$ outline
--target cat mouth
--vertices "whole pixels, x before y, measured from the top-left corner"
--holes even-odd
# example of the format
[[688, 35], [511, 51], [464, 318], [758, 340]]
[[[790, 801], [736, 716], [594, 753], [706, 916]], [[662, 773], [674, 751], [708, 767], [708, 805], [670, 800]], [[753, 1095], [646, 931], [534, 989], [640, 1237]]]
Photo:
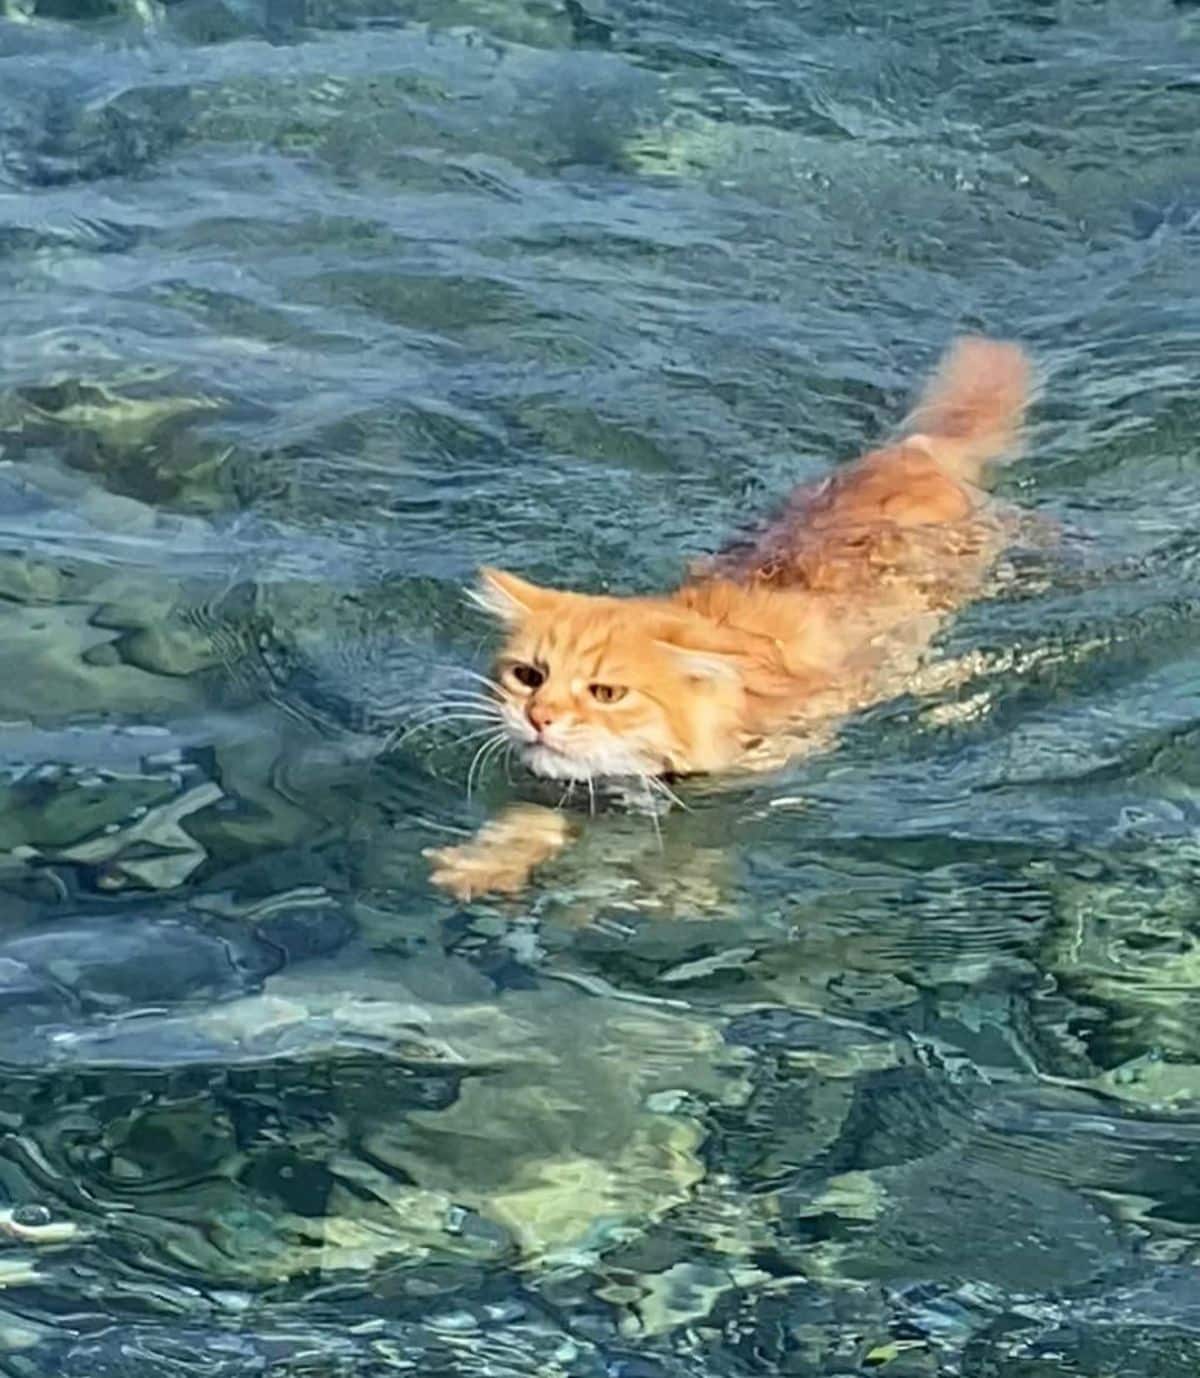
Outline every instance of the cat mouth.
[[542, 778], [580, 782], [635, 778], [647, 775], [660, 776], [673, 768], [673, 763], [667, 760], [655, 761], [638, 757], [633, 753], [600, 744], [590, 750], [584, 744], [560, 745], [522, 723], [510, 726], [510, 734], [518, 759], [533, 774]]
[[583, 782], [617, 781], [643, 778], [648, 775], [661, 778], [666, 772], [649, 763], [644, 766], [634, 759], [572, 754], [543, 741], [522, 743], [520, 756], [523, 763], [533, 774], [542, 778]]
[[521, 755], [523, 762], [534, 774], [548, 778], [586, 780], [592, 773], [571, 756], [543, 741], [522, 744]]

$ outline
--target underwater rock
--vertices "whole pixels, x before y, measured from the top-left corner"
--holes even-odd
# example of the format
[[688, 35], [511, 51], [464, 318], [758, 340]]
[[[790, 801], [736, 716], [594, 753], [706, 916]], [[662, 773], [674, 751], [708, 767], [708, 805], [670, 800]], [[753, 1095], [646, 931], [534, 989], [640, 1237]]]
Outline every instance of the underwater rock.
[[[719, 1035], [709, 1024], [690, 1017], [617, 1001], [565, 1001], [558, 991], [512, 992], [496, 1007], [492, 1031], [473, 1056], [485, 1054], [494, 1068], [489, 1076], [467, 1078], [455, 1103], [444, 1111], [415, 1111], [390, 1125], [371, 1124], [363, 1139], [372, 1156], [427, 1188], [446, 1192], [509, 1229], [527, 1260], [581, 1258], [641, 1229], [686, 1198], [704, 1175], [699, 1153], [705, 1130], [689, 1107], [691, 1095], [734, 1104], [747, 1094], [740, 1075], [742, 1058], [722, 1056]], [[510, 1060], [506, 1069], [495, 1066], [494, 1048], [503, 1047]], [[455, 1042], [461, 1056], [471, 1048], [460, 1036]], [[656, 1093], [675, 1092], [660, 1104]]]
[[701, 1378], [702, 1371], [686, 1360], [641, 1365], [610, 1353], [569, 1330], [553, 1318], [496, 1302], [440, 1304], [425, 1302], [420, 1319], [367, 1318], [355, 1324], [301, 1323], [291, 1318], [265, 1325], [189, 1321], [119, 1320], [87, 1333], [61, 1324], [20, 1355], [20, 1378], [181, 1378], [301, 1378], [388, 1378], [392, 1375], [436, 1374], [443, 1378], [519, 1378], [531, 1373], [546, 1378]]
[[1177, 1101], [1188, 1096], [1188, 1067], [1200, 1061], [1200, 940], [1195, 931], [1195, 874], [1200, 851], [1193, 839], [1173, 839], [1126, 857], [1110, 854], [1103, 863], [1065, 868], [1054, 885], [1055, 921], [1046, 931], [1039, 958], [1076, 1009], [1073, 1029], [1109, 1093], [1134, 1101]]
[[66, 1243], [74, 1239], [80, 1232], [76, 1222], [56, 1217], [48, 1208], [34, 1204], [25, 1204], [14, 1207], [0, 1207], [0, 1241], [10, 1240], [23, 1245], [50, 1246]]
[[155, 889], [170, 889], [181, 885], [206, 859], [206, 852], [181, 825], [182, 820], [222, 799], [225, 792], [213, 782], [207, 782], [147, 811], [143, 816], [113, 830], [46, 855], [48, 859], [104, 869], [100, 882], [106, 890], [117, 890], [129, 883]]
[[992, 1325], [981, 1330], [964, 1348], [961, 1368], [964, 1378], [1068, 1378], [1081, 1374], [1135, 1374], [1150, 1378], [1188, 1378], [1200, 1363], [1200, 1296], [1192, 1266], [1146, 1265], [1133, 1269], [1101, 1287], [1065, 1297], [1035, 1301], [1000, 1316]]
[[5, 130], [7, 146], [0, 148], [0, 167], [9, 179], [33, 188], [54, 187], [124, 175], [148, 168], [176, 147], [187, 131], [191, 97], [187, 85], [139, 86], [116, 79], [97, 90], [95, 81], [85, 84], [77, 72], [54, 73], [48, 80], [40, 66], [32, 68], [14, 93], [13, 112], [17, 117]]
[[[260, 988], [266, 977], [293, 963], [330, 954], [344, 945], [355, 929], [349, 916], [334, 902], [289, 904], [284, 896], [259, 921], [226, 919], [177, 909], [160, 915], [132, 914], [119, 911], [36, 924], [0, 938], [0, 1027], [11, 1021], [28, 1033], [31, 1013], [45, 1019], [123, 1013], [196, 999], [219, 1000]], [[52, 1036], [63, 1039], [69, 1031], [59, 1022]]]
[[[30, 766], [28, 756], [11, 768], [9, 782], [0, 786], [0, 847], [31, 859], [58, 855], [61, 849], [83, 848], [84, 855], [71, 860], [85, 860], [94, 851], [105, 858], [120, 850], [122, 843], [111, 841], [125, 827], [134, 827], [159, 805], [177, 799], [180, 781], [174, 770], [144, 771], [141, 760], [148, 750], [147, 738], [130, 738], [130, 747], [139, 754], [121, 769], [65, 765], [47, 756], [33, 757], [40, 763]], [[39, 748], [50, 743], [40, 734], [18, 729], [0, 731], [0, 751], [15, 737], [13, 756], [19, 755], [23, 747]], [[72, 741], [61, 740], [67, 760], [71, 760]], [[84, 841], [101, 835], [107, 840], [103, 843]]]
[[[687, 1199], [704, 1176], [702, 1104], [736, 1105], [746, 1094], [743, 1055], [726, 1047], [709, 1021], [610, 999], [580, 1000], [563, 989], [513, 991], [497, 1002], [442, 1003], [405, 997], [402, 962], [387, 976], [346, 978], [336, 970], [302, 969], [269, 979], [263, 992], [190, 1013], [140, 1015], [51, 1028], [42, 1036], [21, 1028], [5, 1039], [4, 1060], [11, 1066], [178, 1068], [200, 1064], [255, 1065], [371, 1055], [416, 1077], [439, 1079], [447, 1093], [435, 1100], [379, 1095], [378, 1077], [344, 1082], [339, 1093], [337, 1134], [318, 1156], [326, 1182], [315, 1215], [251, 1213], [233, 1199], [206, 1207], [208, 1218], [224, 1220], [221, 1268], [278, 1278], [320, 1267], [363, 1270], [385, 1258], [418, 1260], [426, 1256], [517, 1257], [525, 1264], [586, 1260], [641, 1231]], [[188, 1232], [175, 1247], [192, 1255], [201, 1248], [212, 1269], [211, 1249]], [[223, 957], [205, 947], [194, 958], [201, 976]]]
[[1183, 233], [1200, 233], [1200, 186], [1185, 186], [1163, 190], [1156, 195], [1137, 199], [1130, 208], [1130, 216], [1135, 233], [1141, 238], [1149, 238], [1160, 230], [1173, 230]]
[[[21, 664], [23, 675], [0, 678], [0, 718], [9, 721], [28, 721], [32, 708], [41, 723], [94, 712], [96, 704], [104, 704], [108, 713], [151, 720], [195, 705], [195, 689], [184, 679], [169, 680], [122, 664], [99, 663], [87, 655], [97, 646], [111, 640], [111, 635], [93, 626], [87, 606], [64, 604], [47, 607], [8, 607], [0, 634], [0, 654], [5, 664]], [[37, 700], [31, 704], [27, 684], [38, 684]]]
[[1117, 1099], [1137, 1104], [1154, 1113], [1192, 1109], [1200, 1100], [1200, 1062], [1167, 1060], [1156, 1050], [1122, 1064], [1099, 1075], [1091, 1083], [1099, 1090]]
[[1061, 1186], [990, 1163], [975, 1163], [960, 1153], [932, 1155], [904, 1165], [846, 1173], [829, 1179], [819, 1191], [781, 1195], [781, 1206], [802, 1230], [806, 1221], [826, 1220], [820, 1244], [804, 1253], [815, 1274], [895, 1283], [916, 1281], [969, 1282], [1024, 1296], [1078, 1286], [1125, 1262], [1125, 1251], [1113, 1224], [1086, 1198]]
[[[46, 729], [27, 722], [0, 728], [0, 791], [0, 871], [8, 873], [0, 884], [10, 892], [24, 882], [58, 890], [57, 899], [78, 891], [175, 890], [212, 858], [220, 872], [254, 857], [308, 846], [329, 824], [339, 802], [335, 786], [353, 776], [371, 745], [355, 754], [355, 743], [325, 742], [304, 725], [266, 706], [240, 715], [202, 714], [160, 724], [74, 724]], [[302, 865], [299, 874], [285, 867], [250, 892], [262, 894], [303, 879], [325, 880], [319, 865]]]
[[173, 920], [126, 917], [115, 915], [49, 924], [0, 943], [0, 1020], [27, 1019], [31, 1010], [53, 1011], [62, 1015], [114, 1012], [197, 996], [226, 997], [256, 984], [265, 973], [262, 957], [251, 948], [239, 953], [229, 942]]

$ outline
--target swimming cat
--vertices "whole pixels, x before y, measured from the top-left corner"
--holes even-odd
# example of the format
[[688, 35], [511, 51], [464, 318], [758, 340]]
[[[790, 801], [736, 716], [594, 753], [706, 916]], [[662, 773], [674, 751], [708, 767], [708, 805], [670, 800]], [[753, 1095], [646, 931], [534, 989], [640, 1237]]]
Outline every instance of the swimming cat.
[[[1030, 362], [1016, 344], [969, 336], [955, 343], [932, 377], [897, 441], [796, 492], [780, 515], [760, 535], [695, 567], [674, 593], [639, 596], [598, 596], [537, 586], [511, 573], [485, 567], [473, 597], [504, 629], [486, 710], [534, 775], [565, 781], [627, 778], [668, 793], [662, 777], [762, 768], [829, 741], [846, 715], [901, 692], [944, 618], [976, 593], [1013, 532], [1011, 518], [982, 492], [989, 465], [1016, 445], [1030, 392]], [[505, 812], [464, 845], [430, 850], [433, 882], [463, 899], [486, 892], [513, 893], [569, 840], [570, 828], [561, 812], [523, 804]]]

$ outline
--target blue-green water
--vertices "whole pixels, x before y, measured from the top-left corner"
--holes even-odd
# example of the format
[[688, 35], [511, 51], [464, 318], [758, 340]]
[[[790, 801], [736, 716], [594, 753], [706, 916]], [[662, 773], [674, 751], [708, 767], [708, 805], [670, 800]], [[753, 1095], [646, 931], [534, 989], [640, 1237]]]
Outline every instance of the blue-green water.
[[[23, 1378], [460, 1378], [693, 1378], [880, 1373], [890, 1378], [1191, 1378], [1200, 1368], [1200, 474], [1200, 11], [1187, 5], [999, 0], [831, 5], [691, 0], [6, 0], [0, 64], [0, 1371]], [[941, 346], [964, 327], [1022, 338], [1045, 378], [1027, 458], [1004, 477], [1005, 493], [1063, 524], [1061, 549], [1023, 552], [939, 648], [972, 668], [965, 685], [874, 710], [827, 756], [745, 789], [692, 788], [660, 828], [612, 803], [522, 902], [458, 906], [428, 890], [420, 849], [456, 836], [525, 784], [496, 770], [474, 802], [463, 790], [473, 747], [435, 729], [380, 754], [396, 723], [485, 663], [488, 631], [459, 595], [481, 559], [584, 587], [651, 588], [812, 475], [882, 435]]]

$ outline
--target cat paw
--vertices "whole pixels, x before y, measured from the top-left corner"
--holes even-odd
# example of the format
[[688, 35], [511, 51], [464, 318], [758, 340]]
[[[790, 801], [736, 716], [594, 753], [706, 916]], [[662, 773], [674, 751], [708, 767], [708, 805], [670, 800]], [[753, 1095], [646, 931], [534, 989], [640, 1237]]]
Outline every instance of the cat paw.
[[536, 867], [562, 849], [569, 839], [569, 829], [562, 816], [550, 810], [533, 806], [518, 806], [484, 826], [471, 842], [450, 847], [428, 849], [422, 854], [433, 863], [430, 878], [432, 883], [464, 902], [485, 894], [516, 894], [523, 888]]
[[523, 887], [530, 873], [530, 868], [516, 863], [507, 864], [476, 844], [466, 844], [461, 846], [429, 849], [423, 853], [433, 864], [430, 874], [431, 883], [463, 902], [485, 894], [515, 894]]

